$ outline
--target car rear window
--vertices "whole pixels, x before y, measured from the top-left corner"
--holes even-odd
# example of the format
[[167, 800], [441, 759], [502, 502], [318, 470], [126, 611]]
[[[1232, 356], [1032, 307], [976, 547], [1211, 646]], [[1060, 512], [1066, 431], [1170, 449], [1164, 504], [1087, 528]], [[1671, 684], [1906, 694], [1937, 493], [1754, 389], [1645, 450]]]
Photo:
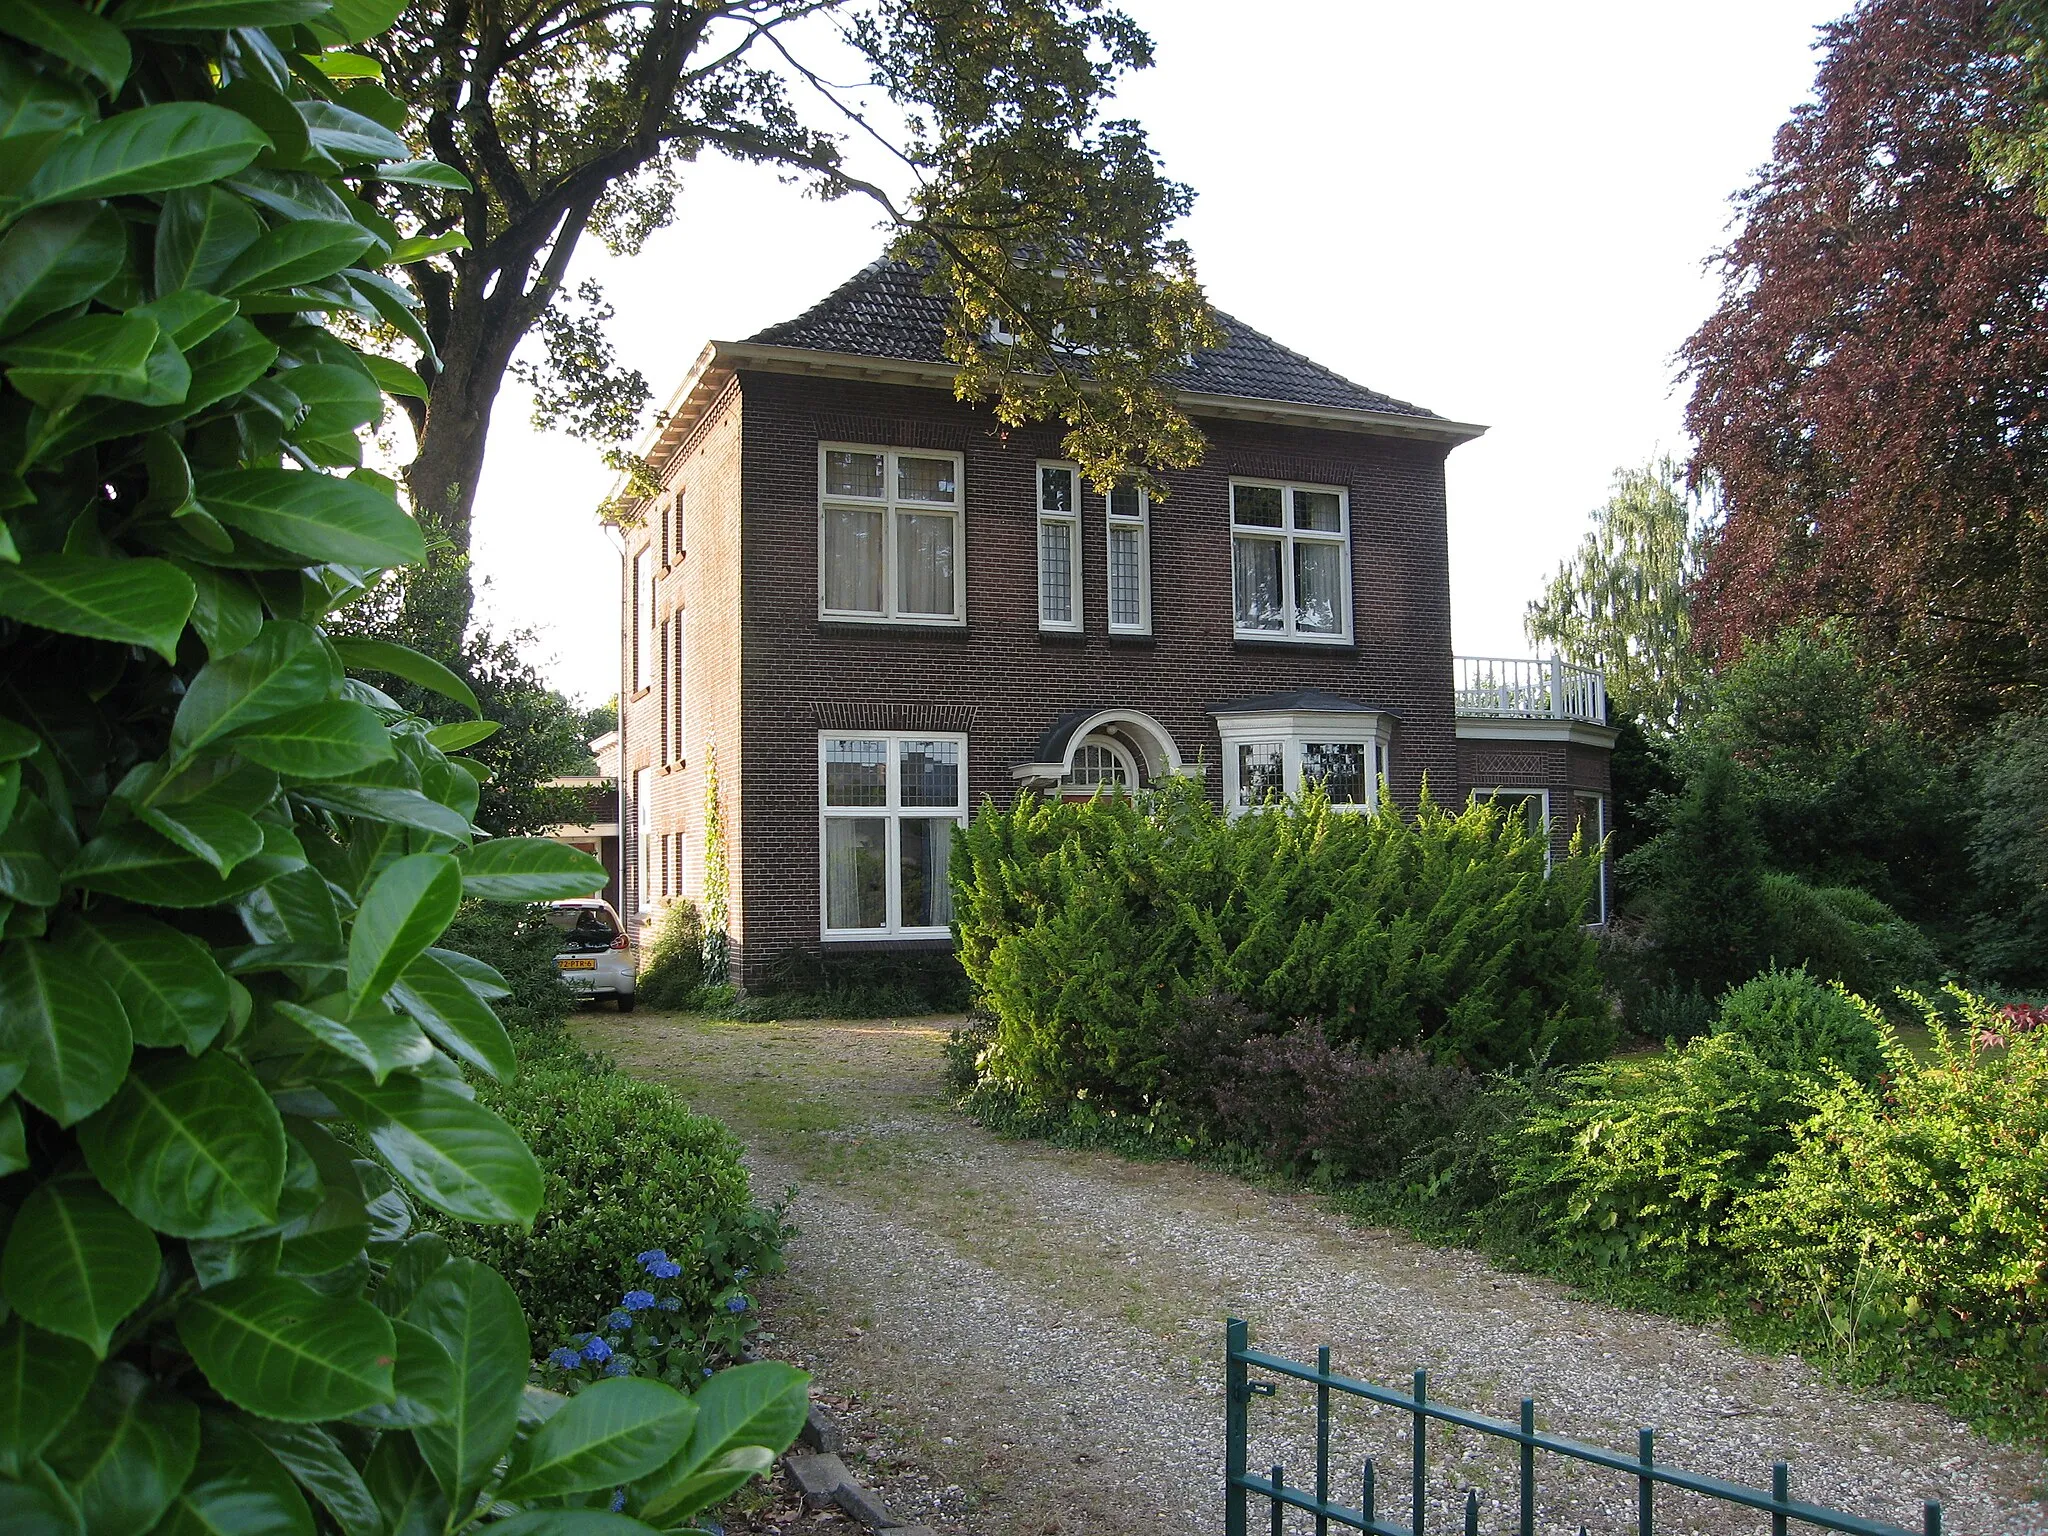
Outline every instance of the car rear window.
[[557, 908], [550, 908], [548, 918], [553, 925], [574, 937], [587, 939], [602, 938], [608, 941], [616, 935], [616, 929], [607, 913], [597, 908]]

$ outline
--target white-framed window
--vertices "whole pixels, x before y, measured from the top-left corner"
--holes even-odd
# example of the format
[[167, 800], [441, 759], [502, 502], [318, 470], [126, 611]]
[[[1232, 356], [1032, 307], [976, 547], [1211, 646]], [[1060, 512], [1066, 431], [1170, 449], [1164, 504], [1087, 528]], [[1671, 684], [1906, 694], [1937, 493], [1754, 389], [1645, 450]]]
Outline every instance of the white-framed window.
[[630, 604], [632, 689], [636, 694], [650, 686], [656, 663], [654, 596], [654, 565], [651, 546], [643, 546], [632, 556]]
[[820, 448], [820, 613], [824, 618], [957, 625], [965, 622], [962, 456], [948, 452], [824, 444]]
[[656, 891], [657, 853], [652, 825], [651, 786], [653, 774], [651, 768], [640, 768], [634, 774], [634, 815], [636, 838], [636, 906], [642, 912], [651, 909]]
[[1375, 713], [1289, 711], [1255, 715], [1239, 714], [1219, 716], [1226, 809], [1233, 815], [1281, 799], [1299, 796], [1311, 783], [1320, 784], [1334, 809], [1371, 812], [1379, 805], [1379, 786], [1390, 770], [1390, 723]]
[[1350, 557], [1347, 492], [1344, 488], [1234, 479], [1230, 482], [1234, 619], [1235, 634], [1244, 638], [1271, 638], [1327, 643], [1349, 640], [1351, 632]]
[[[1574, 795], [1575, 833], [1581, 840], [1582, 848], [1589, 852], [1600, 848], [1607, 835], [1606, 801], [1604, 796], [1590, 791], [1575, 791]], [[1604, 926], [1608, 920], [1607, 874], [1604, 857], [1596, 886], [1596, 923]]]
[[1107, 600], [1108, 628], [1113, 633], [1149, 633], [1151, 628], [1149, 561], [1149, 497], [1140, 489], [1119, 486], [1106, 497]]
[[1077, 465], [1043, 460], [1037, 464], [1038, 490], [1038, 562], [1039, 628], [1050, 631], [1073, 632], [1083, 629], [1081, 538], [1081, 481]]
[[1138, 783], [1138, 772], [1131, 754], [1122, 744], [1104, 734], [1090, 734], [1076, 746], [1070, 768], [1060, 782], [1063, 789], [1091, 793], [1104, 786], [1127, 791], [1135, 790]]
[[819, 747], [821, 934], [824, 939], [940, 936], [948, 932], [952, 914], [949, 873], [953, 829], [966, 823], [967, 743], [965, 735], [944, 733], [821, 733]]
[[668, 622], [667, 649], [668, 692], [666, 752], [669, 763], [681, 763], [686, 759], [685, 712], [687, 702], [686, 643], [687, 610], [678, 607]]

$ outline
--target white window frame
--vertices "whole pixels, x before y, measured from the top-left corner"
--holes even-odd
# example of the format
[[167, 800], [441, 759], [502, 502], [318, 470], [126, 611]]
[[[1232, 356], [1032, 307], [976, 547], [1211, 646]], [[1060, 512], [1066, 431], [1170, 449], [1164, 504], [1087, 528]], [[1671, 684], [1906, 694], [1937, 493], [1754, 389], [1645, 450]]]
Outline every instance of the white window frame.
[[1367, 772], [1364, 801], [1331, 805], [1335, 811], [1370, 814], [1379, 808], [1379, 784], [1391, 772], [1391, 718], [1371, 712], [1328, 713], [1311, 711], [1284, 711], [1219, 716], [1219, 734], [1222, 750], [1224, 804], [1228, 815], [1235, 816], [1258, 807], [1241, 804], [1239, 746], [1278, 741], [1282, 749], [1282, 781], [1288, 798], [1298, 798], [1303, 791], [1304, 748], [1308, 745], [1357, 745], [1365, 748]]
[[[826, 942], [852, 942], [894, 939], [950, 937], [950, 925], [906, 926], [902, 921], [901, 858], [901, 823], [906, 819], [943, 820], [950, 814], [958, 827], [967, 826], [969, 795], [969, 751], [967, 735], [959, 732], [831, 730], [817, 733], [818, 877], [820, 938]], [[832, 819], [876, 819], [886, 819], [886, 925], [880, 928], [834, 929], [828, 925], [830, 913], [827, 824]], [[836, 807], [828, 806], [826, 744], [835, 741], [885, 741], [885, 802], [881, 806]], [[950, 813], [946, 807], [904, 807], [901, 803], [901, 746], [907, 742], [946, 742], [959, 746], [959, 804]]]
[[[819, 497], [817, 537], [819, 617], [837, 623], [864, 623], [934, 627], [964, 627], [966, 620], [966, 494], [963, 454], [945, 450], [820, 441], [817, 459]], [[832, 506], [878, 509], [883, 513], [882, 610], [877, 612], [826, 607], [826, 512]], [[950, 515], [953, 519], [953, 614], [943, 615], [899, 612], [898, 518], [906, 512], [918, 515]], [[948, 460], [953, 464], [955, 496], [952, 504], [901, 499], [896, 493], [900, 457]], [[828, 453], [881, 454], [884, 459], [881, 498], [826, 494]]]
[[[1114, 496], [1104, 496], [1105, 550], [1105, 614], [1109, 634], [1150, 635], [1152, 626], [1149, 531], [1150, 525], [1149, 495], [1143, 489], [1135, 489], [1139, 510], [1134, 518], [1113, 512]], [[1139, 617], [1136, 622], [1117, 623], [1114, 614], [1114, 563], [1113, 534], [1117, 529], [1135, 527], [1138, 535]]]
[[636, 913], [644, 914], [652, 910], [654, 902], [653, 881], [655, 862], [652, 842], [651, 787], [653, 772], [651, 768], [642, 767], [634, 771], [634, 808], [637, 872], [635, 899]]
[[[1231, 577], [1233, 629], [1235, 638], [1312, 645], [1349, 645], [1353, 638], [1352, 566], [1348, 488], [1341, 486], [1234, 476], [1228, 482], [1226, 513], [1231, 533]], [[1340, 549], [1341, 593], [1339, 603], [1341, 626], [1336, 634], [1298, 631], [1294, 549], [1297, 543], [1333, 544]], [[1281, 550], [1282, 605], [1285, 626], [1279, 629], [1244, 628], [1237, 623], [1238, 602], [1236, 549], [1240, 541], [1278, 542]], [[1282, 523], [1276, 528], [1238, 524], [1235, 517], [1236, 491], [1240, 486], [1279, 489], [1282, 493]], [[1298, 491], [1337, 495], [1340, 527], [1335, 533], [1294, 528], [1294, 493]]]
[[[1599, 850], [1604, 844], [1607, 836], [1607, 796], [1601, 792], [1588, 790], [1574, 790], [1572, 794], [1575, 816], [1583, 816], [1581, 808], [1590, 801], [1593, 810], [1592, 847]], [[1594, 926], [1605, 926], [1609, 920], [1606, 859], [1602, 854], [1597, 884], [1597, 921]]]
[[[1084, 628], [1082, 511], [1083, 487], [1079, 465], [1071, 461], [1039, 460], [1034, 467], [1034, 495], [1037, 507], [1036, 531], [1037, 597], [1040, 631], [1054, 633], [1079, 633]], [[1070, 542], [1069, 575], [1069, 619], [1063, 621], [1047, 618], [1045, 600], [1044, 529], [1049, 522], [1066, 526]], [[1070, 476], [1072, 509], [1063, 512], [1046, 508], [1043, 482], [1047, 471], [1062, 471]]]
[[653, 550], [651, 541], [635, 550], [631, 562], [630, 620], [631, 626], [632, 691], [636, 696], [649, 688], [655, 656], [654, 581]]
[[1549, 788], [1510, 786], [1499, 786], [1490, 790], [1484, 798], [1497, 802], [1507, 799], [1534, 798], [1540, 803], [1540, 835], [1543, 841], [1546, 873], [1552, 866], [1551, 838], [1552, 830], [1552, 797]]
[[[1123, 786], [1109, 785], [1113, 789], [1121, 788], [1128, 793], [1135, 793], [1140, 783], [1139, 769], [1133, 753], [1120, 742], [1102, 732], [1092, 732], [1076, 744], [1071, 757], [1076, 759], [1082, 751], [1092, 747], [1107, 750], [1125, 772], [1126, 782]], [[1061, 794], [1075, 796], [1090, 794], [1103, 786], [1099, 784], [1082, 784], [1073, 782], [1069, 776], [1063, 776], [1057, 788]], [[1073, 772], [1070, 759], [1069, 775]]]

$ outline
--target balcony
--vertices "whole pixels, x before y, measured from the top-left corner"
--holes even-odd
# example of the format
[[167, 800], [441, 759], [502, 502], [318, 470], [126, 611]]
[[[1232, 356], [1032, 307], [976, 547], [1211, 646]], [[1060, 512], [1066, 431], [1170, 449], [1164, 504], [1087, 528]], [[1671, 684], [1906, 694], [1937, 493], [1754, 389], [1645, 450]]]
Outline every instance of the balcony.
[[1459, 718], [1506, 720], [1563, 721], [1602, 725], [1606, 724], [1606, 701], [1603, 676], [1599, 671], [1550, 658], [1504, 658], [1455, 656], [1454, 710]]

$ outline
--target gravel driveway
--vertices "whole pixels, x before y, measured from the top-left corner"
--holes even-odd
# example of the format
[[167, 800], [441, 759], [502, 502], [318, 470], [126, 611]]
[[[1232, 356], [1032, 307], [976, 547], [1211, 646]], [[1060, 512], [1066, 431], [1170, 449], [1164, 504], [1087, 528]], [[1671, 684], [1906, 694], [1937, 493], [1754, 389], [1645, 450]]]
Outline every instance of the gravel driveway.
[[[1947, 1531], [1972, 1536], [2048, 1536], [2048, 1467], [2036, 1453], [1989, 1444], [1941, 1410], [1843, 1392], [1803, 1361], [1752, 1354], [1720, 1331], [1584, 1301], [1553, 1282], [1500, 1271], [1470, 1252], [1430, 1248], [1391, 1231], [1356, 1227], [1309, 1196], [1190, 1167], [997, 1140], [948, 1109], [938, 1068], [944, 1021], [741, 1024], [645, 1014], [587, 1019], [581, 1033], [638, 1075], [673, 1084], [744, 1139], [759, 1192], [799, 1185], [791, 1272], [773, 1315], [778, 1345], [887, 1426], [894, 1480], [880, 1479], [897, 1511], [963, 1536], [1221, 1532], [1222, 1320], [1248, 1318], [1256, 1346], [1308, 1360], [1328, 1342], [1336, 1370], [1394, 1385], [1427, 1367], [1433, 1398], [1512, 1419], [1520, 1396], [1535, 1395], [1542, 1429], [1632, 1452], [1638, 1425], [1657, 1427], [1659, 1460], [1765, 1487], [1773, 1459], [1792, 1461], [1794, 1496], [1918, 1528], [1923, 1497], [1945, 1502]], [[1480, 1490], [1483, 1532], [1513, 1530], [1514, 1458], [1503, 1446], [1433, 1428], [1432, 1531], [1456, 1531], [1467, 1487]], [[1634, 1531], [1632, 1480], [1553, 1464], [1544, 1466], [1543, 1531]], [[1382, 1519], [1406, 1520], [1405, 1420], [1361, 1407], [1338, 1424], [1332, 1461], [1354, 1479], [1365, 1455], [1381, 1455]], [[1313, 1433], [1304, 1390], [1255, 1401], [1253, 1464], [1311, 1468]], [[1760, 1531], [1767, 1526], [1668, 1492], [1659, 1494], [1659, 1533]]]

